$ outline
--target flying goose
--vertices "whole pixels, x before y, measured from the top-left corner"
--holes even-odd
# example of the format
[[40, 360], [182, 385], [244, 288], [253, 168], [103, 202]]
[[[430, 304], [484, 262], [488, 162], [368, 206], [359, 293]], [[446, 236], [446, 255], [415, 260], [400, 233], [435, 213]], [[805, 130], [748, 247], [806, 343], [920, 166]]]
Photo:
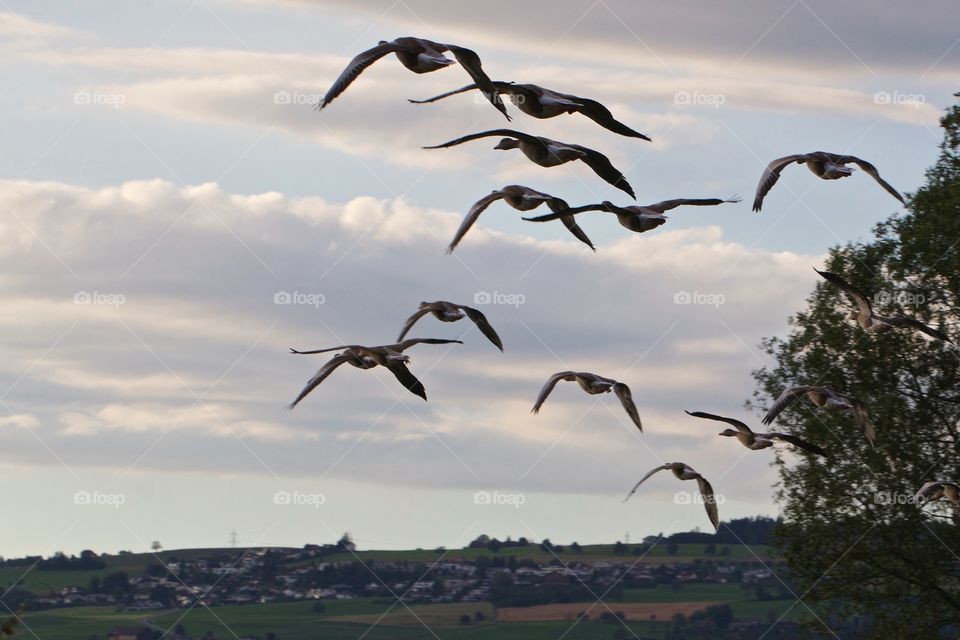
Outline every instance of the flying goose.
[[633, 488], [624, 500], [625, 503], [636, 492], [640, 485], [653, 475], [662, 470], [670, 470], [679, 480], [696, 480], [702, 497], [707, 514], [716, 531], [719, 529], [719, 523], [718, 510], [714, 491], [710, 483], [691, 467], [683, 462], [671, 462], [655, 468], [645, 475]]
[[391, 41], [380, 41], [378, 45], [355, 56], [330, 88], [317, 108], [323, 109], [338, 96], [367, 68], [386, 55], [394, 53], [400, 62], [409, 70], [419, 74], [432, 72], [455, 63], [442, 54], [449, 51], [482, 90], [487, 98], [509, 121], [510, 119], [493, 83], [483, 70], [479, 56], [473, 51], [456, 45], [439, 43], [417, 37], [401, 37]]
[[946, 342], [951, 342], [946, 334], [915, 319], [904, 316], [881, 316], [874, 313], [869, 299], [840, 276], [833, 273], [821, 271], [814, 269], [817, 273], [830, 283], [835, 285], [848, 294], [857, 306], [857, 310], [851, 311], [850, 318], [856, 320], [863, 330], [874, 333], [884, 333], [897, 328], [910, 328]]
[[842, 410], [851, 412], [856, 422], [864, 431], [865, 436], [873, 447], [876, 431], [875, 426], [870, 419], [866, 405], [861, 401], [827, 387], [802, 385], [784, 390], [769, 409], [762, 421], [763, 425], [770, 425], [782, 411], [804, 396], [817, 408], [834, 411]]
[[437, 145], [422, 147], [426, 149], [446, 148], [485, 137], [502, 136], [502, 140], [493, 148], [499, 150], [520, 149], [529, 160], [543, 167], [552, 167], [576, 160], [581, 160], [586, 164], [600, 177], [610, 184], [625, 192], [635, 199], [634, 191], [621, 172], [614, 167], [606, 156], [594, 150], [579, 145], [560, 142], [547, 138], [534, 136], [509, 129], [495, 129], [465, 136]]
[[914, 499], [916, 503], [938, 500], [944, 498], [956, 505], [960, 506], [960, 484], [952, 481], [928, 481], [916, 493]]
[[695, 412], [685, 411], [689, 416], [724, 422], [733, 426], [735, 429], [727, 429], [719, 433], [719, 436], [736, 437], [739, 442], [749, 449], [754, 450], [759, 450], [772, 447], [775, 440], [786, 442], [806, 451], [822, 456], [827, 457], [825, 450], [798, 437], [778, 432], [760, 433], [755, 433], [744, 423], [735, 419], [699, 411]]
[[391, 345], [368, 347], [360, 345], [344, 345], [307, 351], [290, 350], [292, 354], [307, 355], [344, 350], [325, 363], [309, 381], [297, 397], [287, 408], [292, 409], [315, 388], [331, 375], [336, 368], [345, 363], [361, 369], [370, 369], [379, 365], [387, 368], [406, 389], [426, 400], [426, 393], [422, 384], [407, 368], [410, 358], [401, 352], [417, 344], [436, 344], [463, 343], [459, 340], [421, 338], [405, 340]]
[[558, 219], [567, 220], [580, 213], [591, 211], [602, 211], [616, 214], [619, 224], [632, 231], [640, 233], [653, 229], [665, 223], [668, 219], [664, 212], [683, 205], [705, 206], [741, 202], [735, 197], [728, 199], [677, 199], [664, 201], [648, 205], [636, 205], [624, 207], [617, 206], [608, 201], [597, 204], [585, 205], [531, 218], [524, 217], [523, 220], [535, 222], [545, 222]]
[[577, 382], [584, 391], [592, 395], [614, 391], [629, 416], [642, 433], [642, 424], [629, 387], [623, 383], [591, 373], [583, 372], [564, 371], [553, 374], [544, 385], [539, 393], [531, 412], [537, 414], [548, 396], [559, 381]]
[[[618, 134], [650, 141], [649, 137], [636, 131], [616, 120], [610, 111], [602, 104], [593, 100], [550, 90], [534, 84], [518, 84], [511, 82], [491, 81], [499, 94], [508, 96], [513, 104], [523, 112], [538, 119], [552, 118], [562, 114], [580, 113], [606, 129]], [[426, 104], [458, 94], [477, 89], [479, 85], [475, 83], [423, 100], [408, 100], [415, 104]]]
[[502, 341], [488, 321], [484, 314], [478, 310], [467, 306], [444, 301], [436, 301], [434, 302], [421, 302], [418, 311], [408, 318], [402, 328], [397, 340], [401, 341], [413, 326], [420, 318], [429, 313], [442, 322], [455, 322], [466, 316], [470, 318], [487, 338], [498, 348], [503, 351]]
[[903, 204], [903, 198], [891, 185], [881, 178], [875, 166], [868, 162], [854, 156], [818, 151], [805, 154], [796, 154], [776, 159], [769, 163], [765, 169], [759, 181], [753, 206], [753, 211], [760, 212], [762, 205], [763, 199], [778, 180], [783, 169], [792, 163], [805, 164], [818, 177], [825, 180], [833, 180], [847, 177], [853, 174], [853, 168], [845, 165], [852, 163], [858, 165], [863, 171], [870, 175], [889, 193]]
[[[569, 209], [569, 205], [563, 200], [521, 185], [508, 185], [499, 190], [495, 190], [475, 203], [470, 209], [464, 218], [447, 250], [450, 254], [477, 220], [482, 212], [495, 201], [502, 199], [510, 206], [520, 211], [528, 211], [534, 209], [545, 202], [552, 211], [557, 211]], [[595, 251], [597, 251], [589, 238], [572, 217], [568, 216], [560, 220], [575, 237]]]

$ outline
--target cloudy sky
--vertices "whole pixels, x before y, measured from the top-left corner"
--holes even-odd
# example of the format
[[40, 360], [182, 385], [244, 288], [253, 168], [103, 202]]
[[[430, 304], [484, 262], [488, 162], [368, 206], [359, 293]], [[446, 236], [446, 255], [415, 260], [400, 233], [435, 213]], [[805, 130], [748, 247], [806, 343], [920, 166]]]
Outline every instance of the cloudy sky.
[[[786, 316], [800, 308], [830, 245], [868, 237], [873, 224], [898, 210], [898, 203], [863, 175], [827, 184], [801, 168], [788, 169], [758, 215], [748, 204], [761, 170], [772, 157], [820, 149], [867, 157], [902, 192], [914, 191], [936, 155], [938, 114], [951, 101], [960, 61], [951, 0], [927, 2], [922, 10], [887, 0], [864, 7], [818, 0], [731, 2], [557, 2], [322, 1], [22, 2], [0, 1], [1, 150], [0, 155], [0, 323], [0, 467], [7, 478], [3, 512], [17, 524], [0, 529], [0, 554], [141, 550], [157, 539], [167, 548], [224, 545], [235, 528], [241, 544], [299, 545], [332, 540], [349, 530], [363, 548], [460, 546], [480, 533], [597, 542], [707, 526], [702, 508], [682, 503], [689, 486], [659, 476], [626, 506], [619, 501], [643, 472], [666, 461], [685, 460], [714, 482], [723, 518], [774, 513], [770, 452], [751, 453], [682, 411], [703, 410], [758, 421], [742, 408], [753, 389], [750, 371], [766, 362], [756, 347], [762, 337], [784, 333]], [[513, 109], [516, 129], [597, 148], [625, 173], [643, 204], [678, 197], [745, 197], [741, 204], [674, 212], [668, 224], [644, 235], [630, 234], [606, 214], [588, 214], [581, 223], [599, 247], [594, 255], [555, 224], [530, 225], [502, 203], [491, 206], [452, 257], [442, 252], [471, 202], [506, 184], [524, 184], [576, 203], [626, 199], [581, 165], [542, 169], [485, 141], [439, 152], [418, 147], [506, 124], [496, 110], [467, 94], [428, 106], [407, 103], [469, 82], [460, 67], [417, 76], [385, 57], [321, 114], [310, 108], [355, 53], [402, 34], [472, 47], [493, 79], [529, 82], [604, 101], [621, 120], [653, 137], [652, 143], [616, 136], [575, 115], [536, 121]], [[429, 404], [408, 393], [385, 370], [340, 369], [291, 413], [284, 408], [324, 359], [288, 355], [288, 348], [389, 343], [420, 300], [481, 301], [486, 293], [494, 303], [481, 306], [506, 343], [502, 355], [469, 324], [422, 319], [414, 335], [463, 339], [465, 345], [415, 347], [411, 367], [429, 390]], [[539, 416], [528, 412], [540, 386], [551, 373], [569, 369], [596, 372], [630, 384], [646, 427], [639, 435], [612, 396], [588, 396], [569, 383], [558, 386]], [[684, 291], [701, 304], [675, 304]]]

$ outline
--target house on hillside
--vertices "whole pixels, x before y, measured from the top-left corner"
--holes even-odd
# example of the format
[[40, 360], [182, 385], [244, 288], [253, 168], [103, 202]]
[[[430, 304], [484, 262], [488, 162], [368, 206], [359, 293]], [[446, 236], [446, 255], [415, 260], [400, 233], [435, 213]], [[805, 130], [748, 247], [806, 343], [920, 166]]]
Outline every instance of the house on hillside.
[[152, 640], [153, 634], [147, 627], [141, 626], [135, 627], [117, 627], [111, 630], [107, 634], [107, 640]]

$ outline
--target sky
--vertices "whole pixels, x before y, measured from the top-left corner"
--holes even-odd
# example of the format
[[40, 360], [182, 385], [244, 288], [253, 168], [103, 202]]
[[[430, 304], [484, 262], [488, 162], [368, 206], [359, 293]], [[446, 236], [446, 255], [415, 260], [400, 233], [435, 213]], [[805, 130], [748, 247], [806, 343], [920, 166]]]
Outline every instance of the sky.
[[[0, 206], [0, 323], [0, 455], [7, 526], [0, 529], [0, 555], [101, 552], [226, 545], [233, 530], [242, 546], [332, 542], [348, 530], [361, 548], [458, 547], [482, 534], [587, 543], [710, 527], [689, 486], [663, 473], [625, 504], [621, 500], [643, 474], [662, 463], [682, 459], [714, 483], [722, 519], [775, 513], [773, 451], [749, 452], [683, 410], [701, 410], [760, 423], [744, 406], [754, 389], [750, 371], [770, 363], [759, 341], [787, 332], [787, 316], [801, 309], [830, 246], [869, 239], [874, 224], [903, 209], [865, 174], [825, 183], [800, 167], [787, 169], [758, 214], [749, 207], [765, 163], [783, 155], [820, 150], [863, 156], [904, 194], [915, 190], [937, 155], [939, 114], [952, 102], [960, 60], [952, 2], [932, 0], [922, 10], [893, 0], [863, 6], [814, 0], [729, 2], [516, 2], [205, 0], [144, 3], [1, 0], [0, 5]], [[460, 66], [415, 76], [389, 56], [376, 63], [321, 113], [312, 108], [355, 53], [404, 34], [477, 50], [490, 78], [536, 84], [600, 101], [653, 142], [616, 136], [577, 114], [537, 121], [511, 107], [513, 129], [597, 148], [625, 173], [642, 205], [672, 198], [743, 197], [739, 204], [674, 210], [665, 226], [641, 235], [628, 232], [606, 213], [584, 214], [580, 223], [598, 246], [595, 255], [556, 224], [530, 224], [502, 202], [491, 205], [452, 256], [443, 251], [471, 203], [506, 184], [523, 184], [575, 203], [632, 203], [577, 162], [550, 169], [534, 166], [515, 151], [493, 151], [494, 138], [435, 152], [419, 147], [507, 124], [491, 106], [468, 93], [426, 106], [407, 103], [468, 84]], [[464, 345], [421, 345], [408, 352], [430, 402], [408, 393], [383, 369], [340, 368], [293, 411], [284, 409], [325, 358], [289, 355], [288, 348], [389, 344], [420, 301], [445, 300], [480, 307], [504, 340], [502, 354], [469, 323], [421, 319], [411, 336], [463, 339]], [[591, 371], [630, 384], [645, 427], [639, 434], [612, 395], [589, 396], [569, 382], [558, 385], [538, 416], [529, 409], [548, 376], [562, 370]]]

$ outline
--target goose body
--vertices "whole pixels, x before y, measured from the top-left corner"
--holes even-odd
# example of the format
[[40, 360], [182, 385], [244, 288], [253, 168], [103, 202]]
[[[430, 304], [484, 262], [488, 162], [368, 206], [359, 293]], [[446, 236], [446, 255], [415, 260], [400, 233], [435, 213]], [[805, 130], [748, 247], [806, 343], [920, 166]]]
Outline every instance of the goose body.
[[670, 462], [655, 468], [646, 474], [633, 488], [624, 500], [625, 503], [646, 480], [658, 472], [664, 470], [670, 470], [676, 478], [683, 481], [696, 480], [709, 519], [715, 530], [719, 530], [719, 518], [716, 497], [712, 485], [700, 474], [684, 462]]
[[[590, 99], [555, 91], [533, 84], [518, 84], [509, 82], [493, 81], [492, 83], [500, 95], [505, 96], [523, 113], [539, 119], [548, 119], [564, 114], [580, 113], [608, 130], [625, 136], [638, 138], [649, 141], [649, 137], [632, 129], [614, 118], [609, 109], [599, 102]], [[417, 104], [429, 103], [451, 96], [480, 88], [476, 84], [472, 84], [425, 100], [409, 100]]]
[[613, 391], [617, 396], [626, 412], [638, 429], [642, 432], [642, 424], [629, 387], [624, 383], [587, 372], [564, 371], [553, 374], [544, 385], [539, 393], [531, 412], [537, 415], [545, 401], [558, 382], [563, 381], [576, 382], [582, 390], [589, 394], [594, 395]]
[[411, 359], [403, 351], [418, 344], [436, 344], [463, 343], [458, 340], [420, 338], [400, 341], [394, 344], [369, 347], [360, 345], [345, 345], [306, 351], [290, 350], [292, 354], [305, 355], [341, 351], [322, 366], [314, 376], [310, 379], [297, 397], [287, 408], [292, 409], [298, 404], [314, 389], [318, 386], [340, 366], [346, 364], [365, 370], [380, 366], [387, 368], [406, 389], [426, 400], [426, 393], [422, 383], [406, 368]]
[[547, 138], [534, 136], [510, 129], [495, 129], [465, 136], [437, 145], [422, 147], [426, 149], [447, 148], [485, 137], [502, 137], [494, 149], [503, 150], [518, 149], [531, 161], [543, 167], [552, 167], [578, 160], [584, 162], [600, 177], [605, 181], [635, 198], [633, 190], [621, 172], [615, 168], [606, 156], [592, 149], [574, 144], [560, 142]]
[[818, 177], [825, 180], [834, 180], [850, 176], [853, 172], [853, 168], [847, 165], [855, 164], [866, 173], [874, 178], [885, 190], [902, 203], [904, 202], [902, 195], [882, 178], [874, 165], [855, 156], [816, 151], [811, 153], [790, 155], [771, 161], [764, 170], [759, 181], [752, 209], [757, 212], [761, 210], [764, 197], [777, 182], [783, 169], [794, 163], [806, 165], [808, 169]]

